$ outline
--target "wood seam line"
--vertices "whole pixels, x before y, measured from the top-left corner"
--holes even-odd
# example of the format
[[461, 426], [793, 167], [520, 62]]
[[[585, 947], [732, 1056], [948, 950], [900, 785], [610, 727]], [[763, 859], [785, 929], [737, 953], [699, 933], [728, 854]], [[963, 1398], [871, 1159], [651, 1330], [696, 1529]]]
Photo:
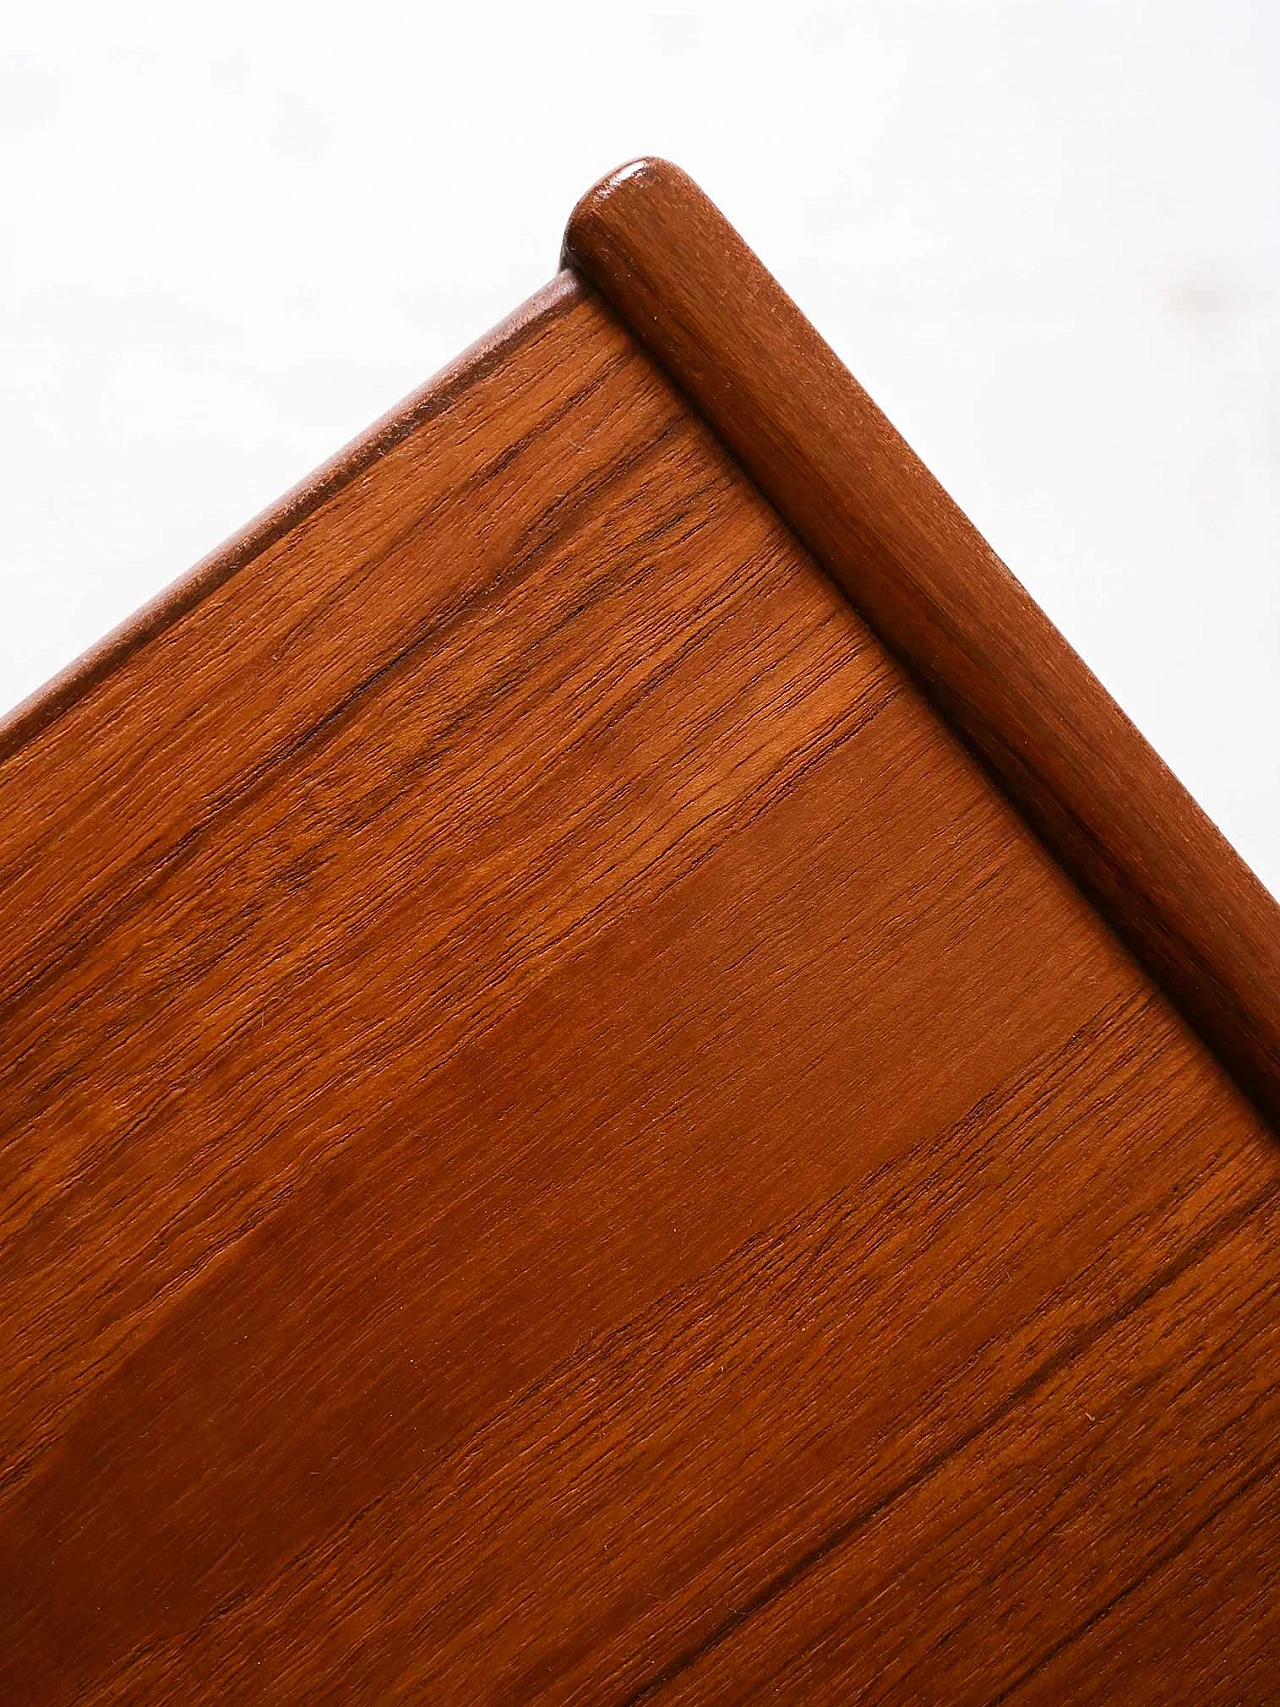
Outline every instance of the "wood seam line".
[[1080, 1330], [1004, 1396], [979, 1422], [946, 1444], [880, 1498], [854, 1512], [820, 1538], [696, 1644], [674, 1658], [627, 1698], [622, 1707], [641, 1707], [729, 1639], [898, 1502], [934, 1477], [948, 1462], [1002, 1422], [1058, 1374], [1104, 1339], [1109, 1333], [1209, 1257], [1280, 1193], [1280, 1184], [1272, 1180], [1249, 1199], [1232, 1207], [1178, 1255], [1171, 1259], [1117, 1307]]

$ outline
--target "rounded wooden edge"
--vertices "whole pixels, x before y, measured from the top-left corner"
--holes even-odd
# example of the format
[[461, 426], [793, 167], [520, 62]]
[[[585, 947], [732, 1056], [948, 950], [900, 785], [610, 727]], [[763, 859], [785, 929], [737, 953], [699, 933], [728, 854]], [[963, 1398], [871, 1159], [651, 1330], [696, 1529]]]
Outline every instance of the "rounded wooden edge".
[[561, 267], [589, 270], [592, 225], [598, 216], [612, 217], [613, 209], [606, 206], [619, 197], [628, 198], [633, 190], [664, 183], [693, 201], [708, 199], [689, 175], [672, 162], [657, 156], [639, 156], [619, 166], [596, 182], [577, 202], [567, 222], [561, 247]]
[[1055, 856], [1271, 1120], [1280, 1126], [1280, 908], [727, 221], [686, 173], [661, 158], [641, 157], [605, 176], [578, 202], [567, 224], [562, 258], [590, 281], [679, 387], [885, 643], [899, 656]]
[[39, 735], [111, 673], [235, 575], [409, 435], [447, 408], [462, 392], [479, 381], [537, 331], [581, 297], [581, 285], [575, 273], [565, 270], [385, 415], [47, 683], [0, 718], [0, 764]]

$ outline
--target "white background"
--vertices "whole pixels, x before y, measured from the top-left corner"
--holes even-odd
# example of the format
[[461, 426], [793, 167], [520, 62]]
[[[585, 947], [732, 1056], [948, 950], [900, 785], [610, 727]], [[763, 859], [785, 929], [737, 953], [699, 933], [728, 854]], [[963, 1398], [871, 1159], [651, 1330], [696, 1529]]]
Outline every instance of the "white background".
[[641, 151], [673, 157], [702, 182], [1274, 891], [1280, 891], [1280, 10], [1265, 0], [864, 0], [850, 4], [559, 5], [46, 3], [10, 14], [0, 39], [0, 705], [14, 704], [548, 278], [567, 211], [593, 179]]

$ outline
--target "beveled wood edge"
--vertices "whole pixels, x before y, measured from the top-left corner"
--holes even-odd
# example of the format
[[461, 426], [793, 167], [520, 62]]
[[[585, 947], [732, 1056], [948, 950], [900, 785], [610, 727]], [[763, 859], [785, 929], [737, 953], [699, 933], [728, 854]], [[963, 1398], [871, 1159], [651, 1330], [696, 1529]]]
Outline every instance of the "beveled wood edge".
[[679, 167], [643, 158], [617, 169], [588, 192], [568, 220], [562, 259], [591, 282], [652, 354], [887, 645], [901, 658], [1059, 861], [1272, 1122], [1280, 1126], [1280, 908], [718, 210]]
[[33, 740], [116, 669], [210, 595], [414, 431], [447, 408], [464, 391], [481, 380], [531, 336], [581, 298], [582, 286], [576, 274], [566, 268], [481, 338], [129, 618], [0, 719], [0, 764]]

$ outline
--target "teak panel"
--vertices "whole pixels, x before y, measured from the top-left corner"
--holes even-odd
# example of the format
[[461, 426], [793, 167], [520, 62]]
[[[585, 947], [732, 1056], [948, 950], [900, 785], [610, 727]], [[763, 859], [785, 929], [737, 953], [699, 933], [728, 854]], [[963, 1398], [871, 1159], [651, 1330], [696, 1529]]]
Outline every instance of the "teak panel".
[[1265, 1700], [1275, 1675], [1276, 1201], [1280, 1156], [1260, 1119], [717, 440], [597, 297], [565, 275], [500, 333], [14, 723], [0, 770], [2, 1092], [0, 1448], [0, 1701], [377, 1701], [1097, 1700]]

